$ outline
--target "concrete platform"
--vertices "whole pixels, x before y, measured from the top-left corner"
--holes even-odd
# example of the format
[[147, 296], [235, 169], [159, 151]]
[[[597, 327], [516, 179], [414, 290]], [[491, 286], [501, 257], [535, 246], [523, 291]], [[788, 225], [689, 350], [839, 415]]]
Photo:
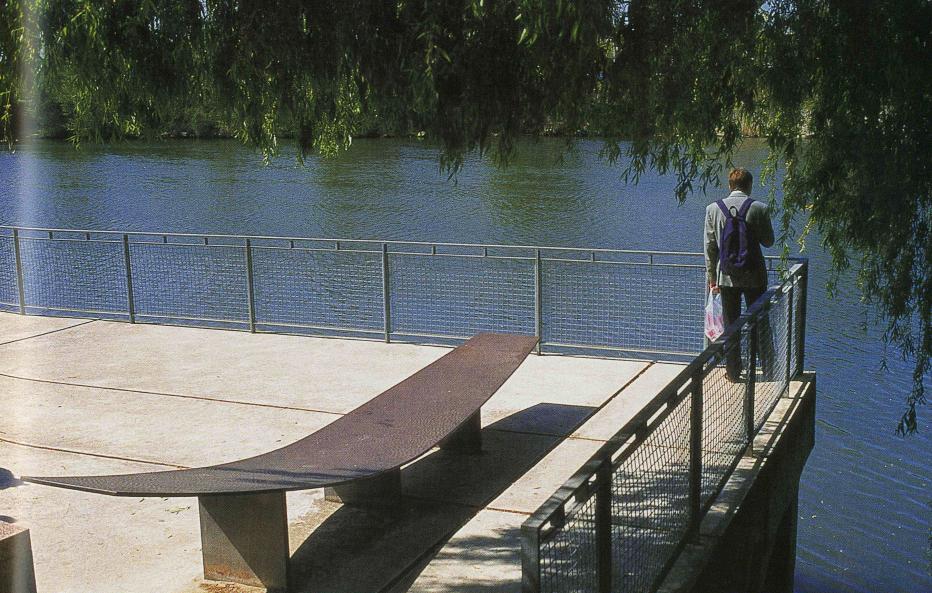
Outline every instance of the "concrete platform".
[[[266, 451], [302, 437], [364, 402], [446, 353], [447, 348], [107, 322], [0, 314], [0, 404], [8, 413], [0, 429], [0, 514], [31, 531], [38, 591], [178, 593], [239, 590], [202, 582], [196, 499], [115, 498], [22, 483], [15, 476], [119, 473], [205, 465]], [[481, 455], [458, 455], [436, 449], [403, 469], [404, 507], [393, 511], [347, 507], [324, 500], [322, 490], [288, 493], [289, 533], [295, 590], [358, 593], [382, 591], [509, 591], [519, 572], [517, 528], [588, 456], [679, 370], [678, 366], [618, 360], [532, 355], [483, 409], [485, 449]]]

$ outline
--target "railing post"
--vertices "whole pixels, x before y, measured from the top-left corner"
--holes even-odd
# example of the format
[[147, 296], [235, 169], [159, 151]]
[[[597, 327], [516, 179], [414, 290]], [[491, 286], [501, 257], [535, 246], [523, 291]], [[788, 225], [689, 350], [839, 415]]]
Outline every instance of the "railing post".
[[611, 506], [612, 496], [611, 484], [612, 480], [612, 466], [610, 455], [600, 465], [597, 474], [597, 487], [595, 497], [595, 515], [598, 585], [598, 593], [612, 593], [612, 510]]
[[25, 315], [26, 311], [25, 300], [25, 292], [23, 272], [21, 257], [20, 243], [18, 229], [13, 228], [14, 255], [16, 272], [20, 314]]
[[792, 277], [788, 283], [787, 300], [787, 329], [786, 352], [786, 390], [789, 394], [790, 385], [790, 381], [793, 376], [793, 362], [792, 358], [793, 352], [793, 344], [795, 337], [795, 333], [793, 327], [794, 291]]
[[135, 311], [132, 278], [132, 273], [130, 253], [128, 238], [128, 234], [123, 234], [122, 238], [123, 246], [123, 252], [126, 276], [126, 288], [128, 307], [129, 323], [135, 323]]
[[689, 467], [689, 514], [687, 532], [687, 538], [693, 541], [698, 540], [701, 509], [702, 456], [703, 401], [702, 372], [701, 366], [693, 372], [691, 392], [690, 431]]
[[384, 339], [386, 343], [390, 342], [391, 325], [390, 310], [390, 274], [388, 252], [388, 243], [382, 243], [382, 268], [383, 290], [383, 307], [384, 329]]
[[756, 425], [755, 420], [755, 403], [756, 373], [759, 342], [759, 324], [757, 319], [750, 320], [750, 335], [748, 379], [744, 407], [748, 453], [753, 452], [753, 444]]
[[796, 361], [795, 376], [799, 376], [804, 372], [806, 325], [806, 312], [808, 296], [808, 262], [803, 262], [799, 270], [799, 292], [796, 297], [799, 301], [799, 310], [798, 329], [796, 338], [797, 344], [797, 354]]
[[535, 334], [538, 339], [536, 350], [537, 354], [541, 355], [542, 331], [542, 262], [540, 249], [537, 249], [535, 260]]
[[246, 237], [245, 242], [246, 276], [248, 307], [248, 320], [250, 332], [255, 333], [256, 329], [256, 319], [254, 293], [254, 283], [253, 266], [251, 244], [251, 240]]
[[541, 586], [540, 577], [540, 534], [537, 528], [524, 524], [521, 528], [522, 537], [521, 542], [522, 584], [521, 589], [522, 593], [540, 593]]

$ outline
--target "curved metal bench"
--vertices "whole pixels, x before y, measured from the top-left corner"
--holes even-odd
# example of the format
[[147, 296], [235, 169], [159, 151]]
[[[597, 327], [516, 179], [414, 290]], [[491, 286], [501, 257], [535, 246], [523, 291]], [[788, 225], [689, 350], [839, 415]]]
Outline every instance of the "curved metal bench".
[[22, 477], [28, 482], [117, 496], [199, 497], [205, 579], [226, 580], [278, 590], [287, 589], [288, 542], [285, 491], [326, 487], [328, 498], [345, 502], [393, 504], [401, 494], [400, 468], [436, 446], [468, 451], [481, 449], [480, 407], [501, 387], [534, 348], [537, 337], [487, 333], [477, 335], [398, 384], [307, 437], [279, 449], [250, 458], [202, 468], [121, 475], [57, 477]]

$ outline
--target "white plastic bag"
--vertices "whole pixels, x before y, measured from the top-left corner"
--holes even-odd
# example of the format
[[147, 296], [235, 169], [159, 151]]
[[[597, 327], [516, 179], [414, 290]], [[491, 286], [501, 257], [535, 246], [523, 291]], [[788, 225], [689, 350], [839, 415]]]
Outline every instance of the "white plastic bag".
[[721, 298], [720, 294], [713, 294], [710, 289], [705, 310], [705, 335], [711, 341], [718, 339], [724, 332], [724, 322]]

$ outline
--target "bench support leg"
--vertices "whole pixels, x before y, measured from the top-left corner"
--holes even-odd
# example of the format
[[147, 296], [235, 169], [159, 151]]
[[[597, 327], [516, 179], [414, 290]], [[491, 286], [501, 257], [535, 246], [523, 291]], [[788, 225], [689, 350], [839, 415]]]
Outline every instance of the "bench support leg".
[[233, 582], [253, 586], [264, 587], [270, 593], [283, 593], [287, 590], [289, 552], [285, 492], [273, 492], [257, 494], [198, 496], [204, 571], [204, 579]]
[[482, 449], [481, 422], [481, 416], [479, 410], [467, 420], [467, 421], [439, 443], [441, 449], [464, 453], [481, 453]]
[[329, 501], [352, 505], [387, 506], [396, 506], [400, 501], [402, 494], [400, 469], [393, 469], [371, 478], [367, 478], [353, 481], [346, 484], [325, 488], [325, 499]]
[[36, 593], [36, 587], [34, 565], [29, 530], [0, 520], [0, 591], [7, 593]]

